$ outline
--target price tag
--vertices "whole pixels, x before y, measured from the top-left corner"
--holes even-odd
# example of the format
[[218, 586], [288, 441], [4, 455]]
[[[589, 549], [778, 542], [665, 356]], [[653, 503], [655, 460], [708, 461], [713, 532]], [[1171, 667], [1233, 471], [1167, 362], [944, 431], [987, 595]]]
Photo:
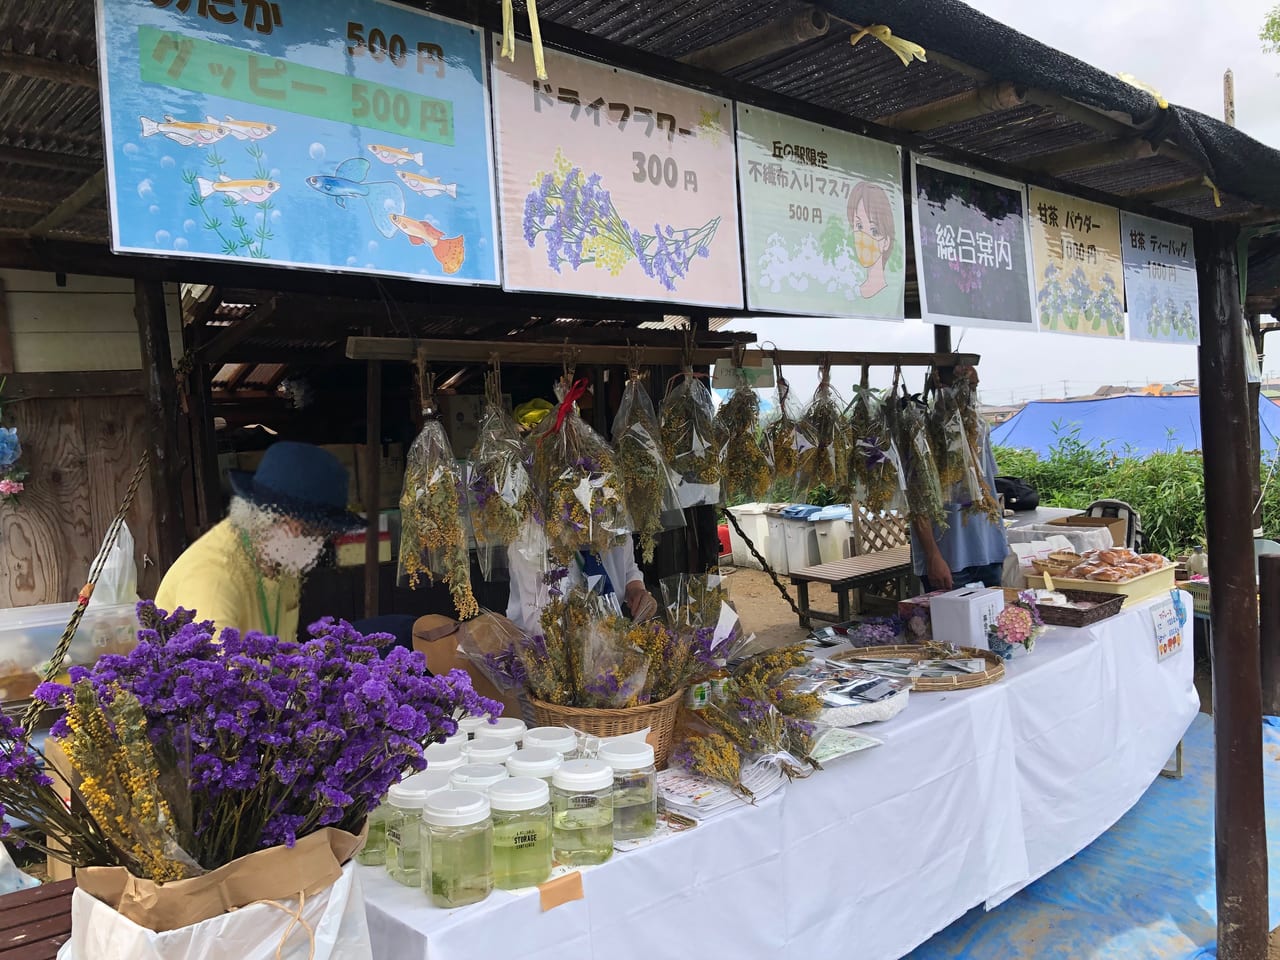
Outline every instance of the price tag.
[[1179, 613], [1178, 606], [1172, 593], [1162, 599], [1152, 607], [1155, 640], [1158, 660], [1162, 661], [1182, 649], [1182, 641], [1183, 618]]

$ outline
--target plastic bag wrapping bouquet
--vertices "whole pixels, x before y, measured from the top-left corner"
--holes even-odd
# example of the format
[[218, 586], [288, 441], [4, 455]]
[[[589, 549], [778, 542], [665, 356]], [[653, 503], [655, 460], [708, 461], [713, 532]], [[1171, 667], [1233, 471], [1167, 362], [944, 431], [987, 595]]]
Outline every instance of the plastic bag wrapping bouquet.
[[863, 384], [855, 388], [855, 394], [850, 413], [849, 483], [852, 501], [873, 514], [905, 508], [905, 481], [901, 460], [887, 414], [886, 405], [880, 394]]
[[912, 519], [922, 518], [942, 528], [947, 526], [947, 515], [943, 492], [930, 443], [927, 410], [923, 404], [913, 399], [907, 399], [898, 414], [899, 444], [905, 455], [908, 511]]
[[718, 573], [710, 572], [703, 574], [678, 574], [662, 579], [660, 586], [665, 618], [672, 630], [690, 637], [694, 656], [702, 660], [707, 667], [718, 659], [729, 661], [740, 655], [755, 636], [746, 636], [739, 616], [731, 601], [725, 580]]
[[669, 463], [680, 479], [679, 490], [681, 507], [718, 504], [721, 498], [719, 449], [716, 443], [714, 423], [715, 411], [712, 395], [704, 381], [686, 368], [674, 381], [661, 404], [659, 414], [662, 439]]
[[803, 500], [808, 492], [821, 486], [835, 495], [847, 486], [849, 434], [847, 422], [843, 415], [845, 403], [831, 384], [829, 367], [823, 366], [821, 380], [800, 421], [797, 463], [797, 499]]
[[716, 438], [719, 451], [724, 494], [727, 499], [741, 501], [756, 501], [764, 496], [773, 479], [771, 465], [762, 445], [759, 418], [759, 399], [755, 391], [740, 373], [741, 368], [735, 367], [737, 383], [729, 399], [722, 404], [715, 417]]
[[966, 506], [980, 501], [982, 494], [976, 466], [954, 388], [943, 386], [935, 391], [929, 411], [930, 441], [938, 471], [940, 484], [946, 500]]
[[776, 397], [774, 409], [764, 423], [763, 432], [766, 448], [773, 467], [774, 485], [782, 496], [790, 496], [790, 489], [793, 484], [797, 468], [798, 424], [794, 414], [790, 385], [782, 375], [779, 365], [775, 362]]
[[542, 503], [543, 526], [551, 559], [560, 566], [567, 566], [581, 549], [600, 555], [625, 542], [632, 525], [623, 497], [623, 486], [613, 452], [607, 443], [582, 420], [574, 404], [587, 390], [586, 380], [579, 380], [566, 390], [562, 384], [557, 387], [561, 402], [555, 413], [545, 418], [533, 438], [533, 479]]
[[486, 579], [493, 579], [495, 571], [505, 568], [505, 547], [517, 541], [525, 523], [537, 521], [537, 501], [530, 472], [532, 456], [514, 421], [502, 406], [499, 394], [487, 383], [485, 405], [480, 422], [477, 441], [472, 450], [468, 467], [468, 503], [472, 529], [475, 536], [479, 566]]
[[985, 459], [989, 444], [990, 427], [986, 420], [981, 416], [972, 380], [963, 377], [956, 382], [955, 395], [975, 471], [979, 495], [965, 510], [965, 517], [982, 514], [994, 521], [1002, 520], [1002, 512], [995, 492], [988, 480]]
[[652, 402], [639, 374], [633, 370], [624, 388], [619, 408], [613, 423], [613, 440], [624, 499], [645, 563], [651, 563], [658, 536], [664, 531], [684, 526], [685, 520], [680, 503], [677, 476], [668, 463], [657, 418]]
[[405, 479], [400, 504], [402, 519], [400, 570], [413, 588], [417, 587], [423, 574], [429, 581], [440, 580], [447, 584], [460, 620], [467, 620], [480, 611], [472, 593], [467, 532], [463, 515], [462, 474], [443, 426], [438, 419], [428, 418], [407, 454]]

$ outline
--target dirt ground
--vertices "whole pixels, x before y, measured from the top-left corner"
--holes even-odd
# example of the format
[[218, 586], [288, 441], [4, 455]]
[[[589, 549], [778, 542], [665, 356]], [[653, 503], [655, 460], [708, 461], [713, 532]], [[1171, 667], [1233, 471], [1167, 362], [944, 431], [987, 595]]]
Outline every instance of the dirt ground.
[[[803, 641], [809, 632], [799, 626], [798, 616], [785, 601], [767, 574], [760, 570], [722, 566], [721, 573], [727, 575], [727, 585], [730, 598], [738, 612], [745, 631], [755, 633], [762, 646], [772, 646]], [[824, 587], [810, 588], [812, 602], [820, 609], [826, 601], [822, 596]], [[796, 590], [782, 577], [789, 595], [796, 600]], [[834, 610], [834, 595], [829, 606]]]

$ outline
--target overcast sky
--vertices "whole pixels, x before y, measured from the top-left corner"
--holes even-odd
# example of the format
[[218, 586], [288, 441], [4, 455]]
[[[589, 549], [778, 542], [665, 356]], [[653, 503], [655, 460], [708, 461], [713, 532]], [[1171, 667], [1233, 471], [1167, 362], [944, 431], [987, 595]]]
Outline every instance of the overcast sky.
[[[1169, 101], [1221, 118], [1223, 72], [1231, 67], [1235, 80], [1237, 125], [1253, 137], [1280, 148], [1280, 56], [1265, 54], [1257, 35], [1270, 4], [1267, 0], [1078, 0], [1053, 4], [1028, 0], [968, 0], [972, 6], [1030, 36], [1073, 55], [1111, 74], [1126, 72], [1159, 90]], [[1065, 380], [1068, 396], [1090, 392], [1100, 385], [1174, 380], [1196, 377], [1196, 349], [1125, 342], [1102, 345], [1082, 337], [955, 328], [953, 338], [963, 349], [980, 353], [984, 400], [989, 403], [1063, 395]], [[749, 329], [781, 348], [820, 348], [880, 350], [932, 350], [932, 329], [920, 321], [892, 324], [863, 321], [793, 320], [740, 320], [729, 329]], [[817, 382], [812, 369], [787, 373], [796, 391], [807, 395]], [[839, 371], [835, 382], [843, 389], [857, 377], [855, 371]], [[1266, 363], [1267, 372], [1280, 371], [1280, 356]]]

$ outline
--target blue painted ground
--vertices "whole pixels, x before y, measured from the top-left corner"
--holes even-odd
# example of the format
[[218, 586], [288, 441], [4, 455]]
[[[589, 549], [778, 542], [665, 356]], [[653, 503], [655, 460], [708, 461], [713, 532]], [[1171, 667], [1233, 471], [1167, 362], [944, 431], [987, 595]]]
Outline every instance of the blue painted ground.
[[[1137, 960], [1144, 957], [1180, 960], [1198, 956], [1216, 937], [1214, 868], [1212, 719], [1199, 713], [1185, 739], [1183, 780], [1158, 779], [1134, 808], [1094, 844], [993, 911], [974, 910], [909, 954], [910, 960], [948, 960], [955, 957], [988, 960], [1051, 960]], [[1264, 767], [1269, 845], [1271, 929], [1280, 925], [1280, 729], [1264, 725]]]

